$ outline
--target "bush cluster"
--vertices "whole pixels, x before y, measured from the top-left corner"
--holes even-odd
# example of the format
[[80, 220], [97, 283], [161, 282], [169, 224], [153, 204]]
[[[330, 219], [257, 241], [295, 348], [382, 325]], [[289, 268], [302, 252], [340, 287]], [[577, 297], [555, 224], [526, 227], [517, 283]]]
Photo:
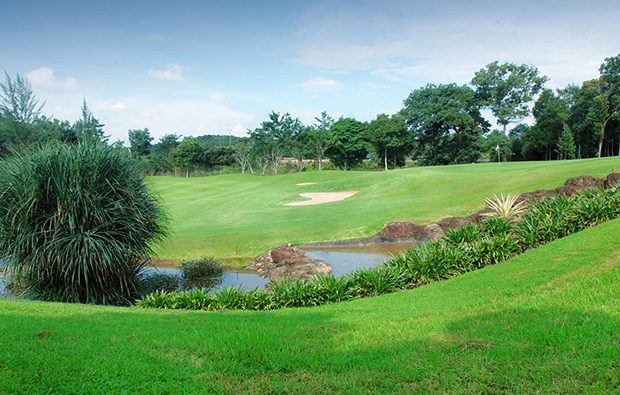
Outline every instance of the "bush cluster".
[[550, 199], [533, 201], [518, 224], [507, 218], [489, 217], [477, 224], [469, 224], [447, 231], [440, 240], [424, 244], [412, 249], [406, 250], [375, 268], [360, 269], [350, 274], [337, 277], [329, 276], [318, 276], [315, 281], [284, 281], [273, 284], [270, 291], [229, 288], [212, 293], [202, 289], [185, 292], [158, 292], [148, 295], [137, 303], [139, 307], [212, 310], [227, 309], [241, 309], [258, 310], [312, 306], [383, 294], [414, 287], [446, 279], [501, 262], [526, 250], [616, 217], [620, 214], [620, 187], [606, 189], [594, 188], [570, 197], [561, 195]]
[[182, 261], [179, 265], [179, 269], [181, 272], [184, 279], [189, 280], [200, 280], [215, 277], [220, 275], [224, 272], [224, 268], [220, 262], [211, 257], [202, 257], [204, 258], [186, 261]]
[[137, 167], [127, 153], [94, 140], [71, 145], [50, 145], [13, 155], [0, 163], [0, 258], [5, 259], [9, 274], [23, 284], [29, 297], [54, 301], [122, 305], [130, 305], [140, 294], [140, 273], [154, 244], [166, 235], [165, 218], [156, 199], [150, 195]]

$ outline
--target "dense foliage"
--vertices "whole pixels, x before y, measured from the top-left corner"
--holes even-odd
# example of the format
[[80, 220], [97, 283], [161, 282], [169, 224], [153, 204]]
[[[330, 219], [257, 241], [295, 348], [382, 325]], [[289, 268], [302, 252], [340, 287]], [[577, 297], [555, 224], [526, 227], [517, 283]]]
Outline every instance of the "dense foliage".
[[511, 218], [489, 217], [477, 224], [470, 224], [448, 230], [439, 241], [432, 241], [405, 251], [375, 268], [359, 269], [350, 274], [337, 277], [329, 276], [319, 276], [313, 281], [285, 281], [273, 283], [271, 291], [245, 290], [238, 288], [228, 288], [215, 292], [199, 289], [188, 292], [156, 292], [146, 296], [137, 303], [141, 307], [208, 310], [227, 309], [240, 309], [259, 310], [310, 306], [343, 301], [354, 298], [374, 296], [443, 280], [501, 262], [524, 251], [614, 218], [620, 216], [620, 185], [607, 190], [593, 188], [570, 197], [561, 195], [545, 200], [533, 200], [519, 222], [515, 223]]
[[[475, 73], [469, 85], [443, 84], [430, 84], [415, 90], [404, 100], [402, 109], [394, 114], [380, 114], [373, 120], [367, 122], [341, 117], [336, 120], [324, 110], [312, 125], [306, 125], [289, 113], [272, 111], [258, 128], [248, 131], [247, 137], [208, 135], [193, 137], [168, 133], [155, 144], [147, 128], [128, 131], [129, 148], [121, 140], [111, 143], [116, 147], [126, 149], [139, 161], [144, 175], [203, 175], [229, 172], [278, 174], [295, 171], [341, 169], [385, 170], [413, 163], [420, 165], [440, 165], [491, 160], [550, 160], [612, 156], [620, 152], [620, 55], [604, 59], [599, 69], [600, 76], [584, 82], [581, 86], [571, 85], [554, 91], [543, 86], [549, 80], [532, 65], [492, 62]], [[13, 79], [5, 74], [5, 82], [0, 84], [0, 156], [36, 144], [51, 142], [75, 143], [91, 136], [107, 143], [102, 127], [83, 101], [82, 118], [73, 123], [45, 117], [28, 81], [19, 75]], [[502, 130], [490, 130], [490, 125], [480, 112], [484, 109], [491, 110]], [[516, 124], [510, 131], [507, 127], [532, 116], [534, 125]], [[328, 157], [331, 164], [322, 163]]]
[[152, 245], [165, 235], [165, 220], [158, 202], [149, 194], [134, 162], [125, 152], [92, 140], [72, 145], [49, 145], [12, 156], [0, 163], [0, 256], [5, 260], [12, 275], [22, 280], [30, 296], [38, 299], [72, 302], [128, 305], [139, 293], [138, 277], [144, 263], [144, 257], [150, 253]]

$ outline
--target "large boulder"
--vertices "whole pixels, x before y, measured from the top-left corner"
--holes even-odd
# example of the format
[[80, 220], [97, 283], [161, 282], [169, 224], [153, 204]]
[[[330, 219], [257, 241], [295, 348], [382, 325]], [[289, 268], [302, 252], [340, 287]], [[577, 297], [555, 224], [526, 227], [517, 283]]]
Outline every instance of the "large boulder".
[[588, 188], [594, 186], [596, 181], [594, 177], [590, 175], [583, 175], [585, 176], [581, 176], [567, 179], [565, 183], [566, 186], [571, 186], [575, 187]]
[[261, 276], [270, 279], [270, 281], [279, 281], [286, 277], [294, 281], [298, 279], [304, 280], [308, 280], [319, 274], [326, 273], [330, 273], [332, 269], [330, 265], [322, 261], [314, 260], [306, 256], [304, 251], [296, 247], [290, 246], [279, 246], [262, 255], [254, 261], [247, 268], [258, 271]]
[[304, 253], [303, 251], [291, 246], [282, 246], [274, 248], [271, 252], [271, 257], [272, 261], [276, 264], [281, 263], [295, 255]]

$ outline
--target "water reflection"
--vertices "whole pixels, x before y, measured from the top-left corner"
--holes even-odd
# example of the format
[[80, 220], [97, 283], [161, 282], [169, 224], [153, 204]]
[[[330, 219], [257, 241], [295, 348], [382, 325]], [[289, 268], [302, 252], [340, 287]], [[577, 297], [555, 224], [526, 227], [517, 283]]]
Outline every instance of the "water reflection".
[[360, 268], [369, 268], [374, 267], [381, 263], [385, 260], [390, 258], [389, 254], [374, 252], [358, 252], [306, 250], [306, 256], [312, 259], [319, 259], [329, 263], [332, 267], [332, 276], [338, 276], [350, 273]]
[[[226, 272], [220, 277], [211, 279], [197, 280], [193, 280], [189, 281], [185, 280], [181, 281], [181, 290], [189, 290], [199, 288], [204, 288], [211, 289], [214, 291], [227, 287], [240, 287], [246, 289], [253, 289], [257, 287], [260, 289], [264, 289], [269, 280], [259, 276], [257, 273], [237, 272]], [[170, 274], [181, 277], [181, 273], [179, 269], [168, 267], [146, 267], [144, 272], [149, 273], [157, 272], [160, 273]]]

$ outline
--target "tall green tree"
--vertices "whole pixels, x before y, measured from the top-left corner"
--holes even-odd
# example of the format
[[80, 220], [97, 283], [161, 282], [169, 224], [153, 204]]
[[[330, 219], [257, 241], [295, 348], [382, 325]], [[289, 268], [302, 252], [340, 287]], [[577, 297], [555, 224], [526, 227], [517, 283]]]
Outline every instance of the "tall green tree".
[[352, 118], [344, 118], [342, 117], [331, 126], [331, 137], [330, 144], [325, 153], [335, 165], [345, 171], [355, 165], [360, 163], [368, 155], [368, 142], [366, 138], [366, 124]]
[[485, 136], [485, 151], [489, 157], [489, 161], [494, 162], [499, 161], [507, 161], [511, 159], [513, 155], [512, 148], [512, 143], [509, 137], [505, 135], [502, 131], [497, 130], [493, 130]]
[[530, 160], [551, 160], [555, 158], [557, 143], [562, 133], [570, 114], [569, 104], [566, 99], [561, 96], [556, 94], [551, 90], [545, 89], [540, 95], [533, 108], [533, 113], [536, 122], [529, 132], [523, 139], [523, 155]]
[[240, 166], [243, 175], [248, 168], [252, 174], [253, 170], [251, 164], [252, 152], [253, 144], [253, 140], [247, 137], [242, 137], [244, 138], [240, 138], [234, 148], [234, 158]]
[[321, 171], [322, 165], [322, 161], [326, 156], [326, 150], [328, 149], [331, 138], [331, 128], [334, 123], [333, 117], [329, 116], [324, 110], [319, 117], [315, 117], [316, 123], [310, 126], [307, 131], [308, 139], [307, 143], [318, 165], [318, 170]]
[[292, 155], [292, 151], [296, 135], [299, 134], [303, 126], [301, 122], [296, 118], [292, 118], [289, 113], [279, 113], [272, 111], [269, 115], [269, 119], [261, 123], [261, 126], [250, 133], [250, 137], [254, 140], [254, 151], [262, 164], [263, 173], [269, 164], [273, 165], [275, 174], [278, 174], [278, 169], [281, 158]]
[[161, 137], [158, 143], [154, 144], [152, 148], [153, 154], [165, 157], [167, 158], [172, 150], [180, 145], [180, 140], [181, 136], [173, 133], [167, 134]]
[[20, 148], [23, 148], [40, 140], [40, 135], [34, 123], [40, 119], [42, 110], [44, 103], [40, 104], [34, 93], [28, 80], [18, 74], [13, 80], [5, 71], [5, 82], [0, 84], [0, 114], [2, 118], [0, 120], [0, 146]]
[[404, 117], [400, 114], [395, 114], [391, 116], [384, 114], [380, 114], [374, 120], [369, 123], [367, 130], [369, 140], [376, 152], [378, 157], [382, 157], [385, 171], [388, 171], [388, 163], [394, 168], [405, 165], [405, 156], [409, 154], [412, 150], [414, 145], [412, 134], [407, 130], [407, 126]]
[[84, 98], [81, 110], [82, 117], [73, 125], [73, 128], [80, 141], [93, 140], [101, 142], [108, 142], [109, 136], [104, 135], [103, 127], [104, 125], [100, 123], [98, 119], [95, 118], [87, 104]]
[[576, 146], [575, 145], [573, 136], [569, 126], [565, 123], [563, 127], [563, 130], [556, 144], [556, 152], [560, 160], [570, 159], [574, 159], [575, 157]]
[[212, 168], [219, 167], [221, 176], [223, 167], [224, 166], [232, 166], [235, 162], [234, 147], [228, 146], [215, 146], [205, 151], [205, 157], [204, 161], [207, 168]]
[[148, 128], [132, 130], [128, 130], [128, 137], [130, 145], [130, 151], [133, 158], [139, 159], [146, 158], [151, 152], [151, 142], [153, 139], [150, 134]]
[[439, 85], [430, 84], [425, 87], [413, 91], [404, 102], [404, 108], [400, 111], [404, 117], [409, 130], [412, 134], [415, 142], [414, 153], [422, 165], [442, 165], [454, 163], [471, 163], [480, 158], [483, 147], [482, 134], [488, 130], [489, 124], [481, 115], [479, 104], [472, 89], [466, 86], [459, 86], [455, 84]]
[[175, 166], [182, 169], [185, 169], [186, 177], [189, 177], [190, 170], [197, 168], [203, 165], [204, 161], [204, 149], [195, 137], [185, 137], [179, 146], [171, 151], [170, 156], [170, 162]]
[[500, 65], [498, 61], [494, 61], [476, 73], [471, 83], [476, 89], [477, 96], [486, 107], [490, 108], [493, 114], [498, 120], [498, 124], [502, 126], [505, 135], [507, 125], [514, 122], [518, 122], [530, 114], [529, 104], [540, 91], [548, 78], [540, 75], [537, 68], [525, 64], [519, 65], [507, 62]]
[[611, 120], [617, 120], [620, 116], [620, 55], [614, 57], [606, 58], [604, 62], [599, 68], [600, 74], [598, 89], [599, 95], [594, 99], [594, 103], [588, 114], [588, 118], [594, 125], [597, 131], [596, 133], [599, 138], [599, 142], [598, 157], [601, 157], [603, 149], [603, 144], [606, 134], [606, 130]]

